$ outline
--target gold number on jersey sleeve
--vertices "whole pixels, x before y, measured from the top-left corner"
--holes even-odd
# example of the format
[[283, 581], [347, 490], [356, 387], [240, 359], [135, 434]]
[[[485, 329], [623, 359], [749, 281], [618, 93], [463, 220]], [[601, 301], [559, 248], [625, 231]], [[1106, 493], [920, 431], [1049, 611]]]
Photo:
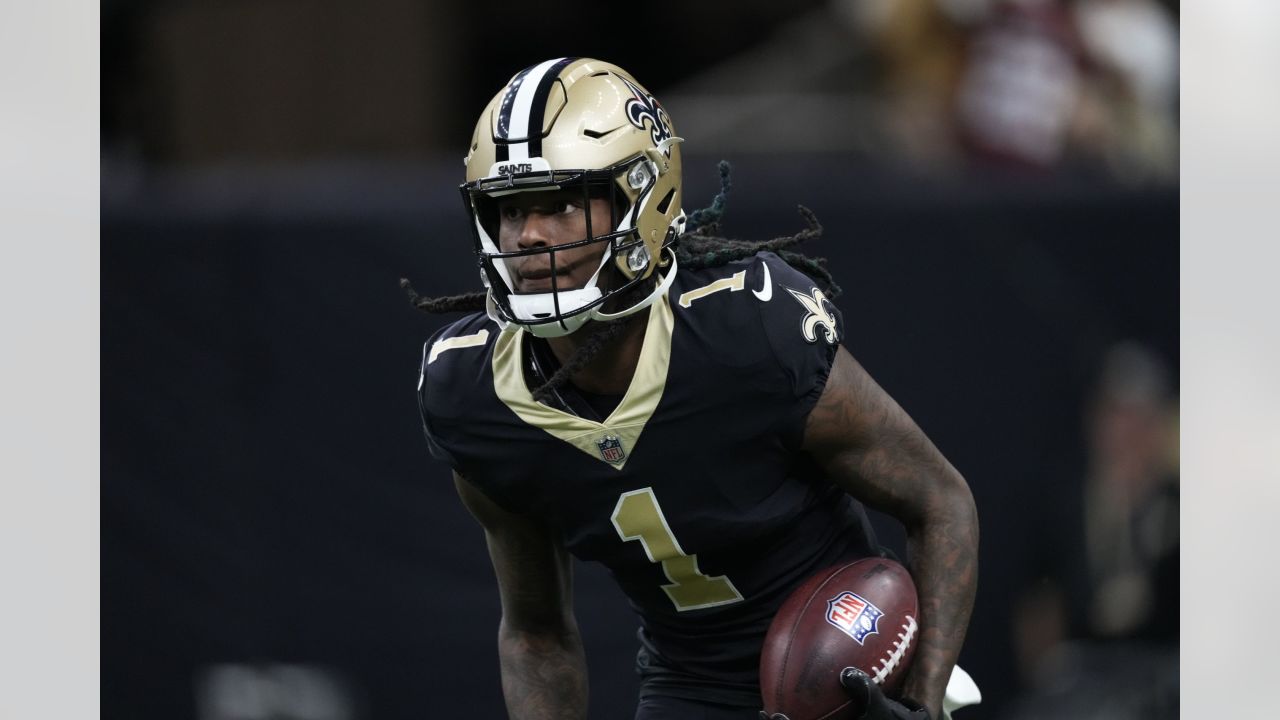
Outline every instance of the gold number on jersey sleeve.
[[489, 333], [487, 329], [482, 329], [476, 333], [439, 340], [431, 346], [428, 358], [427, 364], [434, 363], [440, 354], [449, 350], [472, 347], [483, 346], [487, 340]]
[[727, 290], [731, 292], [735, 292], [743, 290], [745, 286], [746, 269], [736, 273], [731, 277], [719, 279], [701, 287], [682, 293], [677, 302], [678, 305], [684, 308], [689, 308], [695, 300], [717, 292]]
[[650, 562], [659, 563], [670, 583], [662, 586], [678, 611], [701, 609], [742, 601], [742, 596], [730, 580], [724, 576], [709, 577], [698, 571], [697, 555], [688, 555], [683, 551], [671, 530], [651, 487], [623, 493], [619, 498], [611, 519], [618, 534], [625, 541], [639, 540]]

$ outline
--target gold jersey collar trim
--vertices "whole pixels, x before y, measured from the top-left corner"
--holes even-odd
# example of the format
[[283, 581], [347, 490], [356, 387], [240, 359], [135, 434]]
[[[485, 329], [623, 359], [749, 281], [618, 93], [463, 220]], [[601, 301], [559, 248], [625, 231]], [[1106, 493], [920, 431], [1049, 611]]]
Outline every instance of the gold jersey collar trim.
[[[522, 420], [575, 447], [594, 458], [621, 471], [632, 453], [645, 426], [652, 416], [663, 394], [668, 374], [674, 318], [668, 298], [664, 295], [651, 305], [646, 332], [636, 370], [628, 389], [617, 408], [601, 423], [585, 419], [536, 402], [524, 380], [522, 331], [513, 326], [500, 333], [495, 342], [492, 364], [495, 392], [498, 398]], [[616, 441], [621, 443], [621, 458], [615, 461], [607, 460], [607, 455], [617, 456]]]

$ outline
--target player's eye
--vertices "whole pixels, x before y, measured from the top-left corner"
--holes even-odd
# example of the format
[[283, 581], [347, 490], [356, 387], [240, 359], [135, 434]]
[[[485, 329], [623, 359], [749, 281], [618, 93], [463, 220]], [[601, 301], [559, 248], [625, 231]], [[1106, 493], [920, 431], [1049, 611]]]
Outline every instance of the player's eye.
[[570, 200], [560, 200], [555, 203], [554, 209], [556, 214], [570, 214], [580, 209], [580, 204]]
[[503, 220], [514, 221], [521, 219], [523, 216], [523, 210], [519, 207], [515, 205], [506, 205], [501, 207], [499, 212]]

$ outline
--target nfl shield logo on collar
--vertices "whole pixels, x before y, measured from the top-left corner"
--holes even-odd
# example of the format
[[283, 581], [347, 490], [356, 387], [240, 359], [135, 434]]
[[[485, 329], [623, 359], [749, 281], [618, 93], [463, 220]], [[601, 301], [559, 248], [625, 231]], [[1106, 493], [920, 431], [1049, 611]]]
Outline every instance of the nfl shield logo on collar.
[[829, 600], [826, 620], [861, 645], [868, 635], [877, 633], [877, 622], [884, 613], [878, 608], [860, 596], [851, 592], [845, 591]]
[[617, 464], [621, 462], [625, 459], [626, 455], [619, 438], [611, 435], [606, 435], [596, 443], [602, 458], [607, 462], [613, 464]]

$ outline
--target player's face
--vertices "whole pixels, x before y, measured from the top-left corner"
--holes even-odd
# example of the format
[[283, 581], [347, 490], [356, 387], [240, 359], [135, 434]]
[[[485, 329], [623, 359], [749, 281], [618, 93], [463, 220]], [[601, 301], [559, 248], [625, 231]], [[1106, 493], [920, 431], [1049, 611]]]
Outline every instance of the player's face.
[[[599, 198], [591, 199], [589, 207], [585, 207], [581, 191], [561, 190], [555, 191], [519, 193], [501, 198], [498, 204], [500, 249], [505, 252], [541, 247], [551, 247], [585, 239], [587, 231], [587, 212], [591, 212], [591, 229], [596, 236], [612, 231], [609, 200]], [[556, 253], [556, 271], [555, 286], [557, 290], [581, 289], [598, 267], [605, 248], [605, 241]], [[551, 260], [547, 253], [506, 259], [516, 293], [539, 293], [552, 291]]]

